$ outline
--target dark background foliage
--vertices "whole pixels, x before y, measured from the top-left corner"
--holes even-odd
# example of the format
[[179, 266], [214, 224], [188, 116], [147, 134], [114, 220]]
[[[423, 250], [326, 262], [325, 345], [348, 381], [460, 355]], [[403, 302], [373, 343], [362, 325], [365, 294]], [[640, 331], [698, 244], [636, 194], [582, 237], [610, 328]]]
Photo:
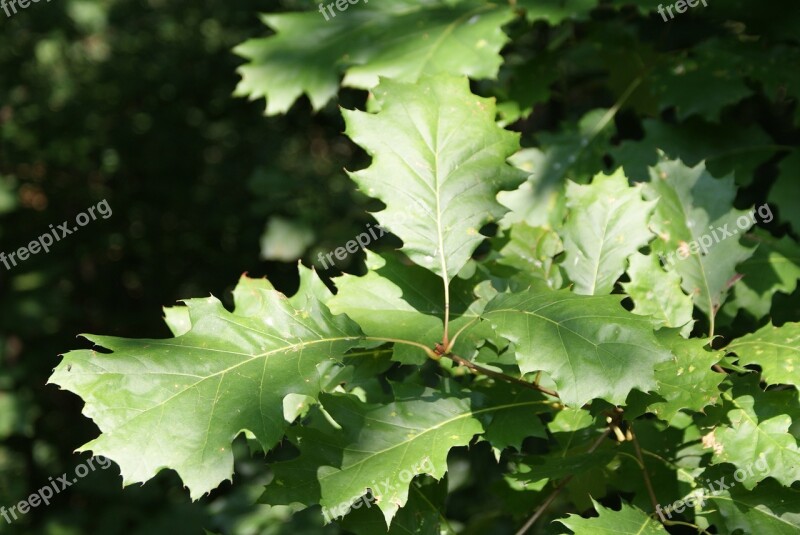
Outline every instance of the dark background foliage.
[[[293, 263], [262, 261], [258, 243], [269, 216], [300, 218], [316, 231], [319, 242], [352, 236], [360, 215], [348, 178], [340, 171], [354, 150], [341, 137], [341, 120], [334, 110], [314, 116], [302, 105], [287, 117], [264, 119], [260, 105], [231, 97], [240, 60], [229, 51], [241, 41], [264, 30], [256, 15], [265, 8], [264, 2], [181, 1], [59, 2], [35, 4], [0, 25], [0, 250], [10, 252], [106, 198], [114, 216], [96, 221], [10, 271], [0, 270], [0, 504], [12, 505], [47, 483], [48, 477], [70, 471], [88, 456], [71, 453], [97, 433], [91, 421], [79, 415], [83, 403], [75, 396], [44, 385], [63, 350], [88, 346], [75, 335], [88, 331], [130, 337], [161, 337], [169, 335], [159, 309], [180, 299], [214, 294], [230, 301], [230, 291], [242, 273], [265, 276], [291, 291], [297, 275]], [[176, 477], [166, 473], [150, 486], [123, 490], [114, 467], [80, 482], [57, 497], [49, 508], [28, 514], [16, 529], [26, 533], [187, 533], [246, 522], [255, 509], [252, 495], [232, 496], [227, 488], [205, 502], [192, 505]], [[256, 467], [252, 477], [263, 476], [264, 468]]]

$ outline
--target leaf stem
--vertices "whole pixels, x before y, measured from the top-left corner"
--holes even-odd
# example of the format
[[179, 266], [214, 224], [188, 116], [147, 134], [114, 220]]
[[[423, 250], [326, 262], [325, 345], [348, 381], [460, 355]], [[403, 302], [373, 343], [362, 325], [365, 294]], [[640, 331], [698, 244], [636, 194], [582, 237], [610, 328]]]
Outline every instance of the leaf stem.
[[671, 520], [665, 520], [663, 523], [666, 525], [678, 525], [693, 528], [699, 533], [707, 535], [711, 535], [709, 532], [697, 525], [686, 522]]
[[446, 352], [449, 353], [452, 349], [457, 339], [460, 335], [462, 333], [469, 327], [474, 323], [480, 319], [477, 316], [471, 320], [460, 329], [459, 329], [453, 337], [449, 342], [449, 344], [443, 344], [446, 349]]
[[559, 399], [558, 393], [554, 391], [530, 382], [499, 372], [494, 371], [475, 364], [470, 361], [452, 353], [447, 353], [442, 356], [449, 358], [459, 365], [462, 365], [478, 373], [497, 379], [541, 392]]
[[611, 120], [613, 120], [619, 110], [643, 81], [643, 75], [640, 75], [632, 81], [614, 105], [610, 108], [607, 111], [595, 125], [589, 135], [587, 146], [600, 133]]
[[428, 357], [433, 359], [437, 361], [439, 357], [429, 348], [423, 344], [407, 340], [397, 339], [392, 338], [374, 337], [364, 337], [365, 340], [378, 341], [389, 343], [397, 343], [409, 345], [420, 348], [426, 353]]
[[449, 535], [456, 535], [456, 531], [452, 527], [449, 522], [445, 514], [442, 513], [428, 498], [420, 489], [417, 485], [411, 485], [411, 490], [418, 494], [421, 499], [424, 500], [427, 505], [429, 505], [432, 510], [436, 512], [443, 526], [446, 530]]
[[[543, 514], [546, 510], [558, 496], [575, 475], [571, 474], [564, 479], [537, 509], [532, 517], [517, 531], [515, 535], [524, 535]], [[608, 426], [603, 433], [591, 446], [586, 453], [592, 453], [600, 446], [610, 433], [611, 430]]]
[[442, 342], [442, 346], [446, 348], [450, 347], [451, 345], [449, 338], [449, 330], [450, 308], [450, 300], [449, 283], [446, 273], [443, 277], [444, 289], [444, 297], [445, 301], [444, 306], [445, 310], [444, 317], [444, 330]]

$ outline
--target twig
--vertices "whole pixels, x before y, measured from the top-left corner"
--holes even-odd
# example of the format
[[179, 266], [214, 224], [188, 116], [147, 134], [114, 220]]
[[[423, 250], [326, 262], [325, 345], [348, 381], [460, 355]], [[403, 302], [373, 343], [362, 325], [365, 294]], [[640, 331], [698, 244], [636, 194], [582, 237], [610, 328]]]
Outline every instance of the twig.
[[362, 338], [365, 340], [378, 341], [382, 342], [400, 344], [404, 344], [419, 348], [424, 351], [429, 358], [436, 359], [441, 358], [438, 356], [428, 347], [420, 343], [412, 341], [392, 338], [376, 337], [371, 337], [367, 336]]
[[693, 528], [699, 533], [707, 535], [711, 535], [709, 532], [697, 525], [686, 522], [670, 520], [665, 520], [663, 523], [666, 525], [678, 525]]
[[[546, 510], [558, 496], [566, 486], [572, 479], [575, 475], [569, 475], [562, 481], [541, 505], [537, 509], [532, 517], [517, 531], [515, 535], [524, 535], [543, 514]], [[610, 428], [606, 428], [602, 435], [597, 439], [587, 451], [586, 453], [591, 453], [597, 449], [609, 435], [611, 431]]]
[[632, 423], [629, 423], [629, 427], [635, 452], [641, 464], [641, 466], [644, 482], [654, 510], [658, 510], [658, 501], [655, 495], [652, 485], [637, 437], [633, 430]]
[[544, 393], [553, 397], [559, 398], [558, 393], [554, 391], [538, 385], [502, 373], [487, 369], [457, 355], [450, 353], [442, 354], [442, 356], [449, 358], [459, 365], [462, 365], [478, 373], [507, 382], [515, 384]]
[[436, 360], [446, 357], [452, 360], [458, 364], [466, 367], [477, 373], [515, 384], [547, 394], [554, 397], [559, 398], [558, 393], [554, 391], [526, 381], [498, 372], [487, 369], [475, 364], [468, 360], [451, 353], [447, 353], [441, 343], [436, 345], [436, 349], [432, 350], [428, 347], [419, 343], [407, 340], [379, 337], [364, 337], [365, 340], [379, 341], [383, 342], [399, 344], [404, 344], [419, 348], [425, 352], [429, 358]]

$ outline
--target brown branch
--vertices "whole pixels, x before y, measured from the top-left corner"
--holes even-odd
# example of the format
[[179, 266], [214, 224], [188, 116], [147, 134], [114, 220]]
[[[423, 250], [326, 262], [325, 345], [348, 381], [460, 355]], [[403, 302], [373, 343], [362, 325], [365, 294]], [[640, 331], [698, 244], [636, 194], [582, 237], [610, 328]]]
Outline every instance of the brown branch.
[[644, 482], [654, 510], [658, 510], [658, 501], [655, 495], [654, 491], [647, 469], [638, 440], [635, 433], [633, 431], [632, 423], [629, 423], [629, 428], [631, 432], [631, 436], [635, 451], [641, 465]]
[[[543, 514], [546, 510], [558, 496], [575, 475], [569, 475], [564, 479], [538, 508], [530, 519], [517, 531], [515, 535], [524, 535]], [[611, 432], [611, 428], [606, 428], [602, 435], [597, 439], [587, 451], [586, 453], [592, 453], [601, 445]]]
[[553, 397], [559, 398], [558, 393], [554, 391], [541, 386], [500, 372], [496, 372], [475, 364], [468, 360], [451, 353], [446, 353], [441, 355], [452, 360], [458, 365], [462, 365], [475, 372], [497, 379], [531, 389], [544, 393]]

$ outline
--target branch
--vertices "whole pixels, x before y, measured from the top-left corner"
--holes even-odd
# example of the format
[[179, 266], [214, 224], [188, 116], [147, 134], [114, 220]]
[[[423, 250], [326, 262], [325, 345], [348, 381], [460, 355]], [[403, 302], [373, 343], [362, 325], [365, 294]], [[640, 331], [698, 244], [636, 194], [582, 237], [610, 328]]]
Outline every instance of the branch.
[[629, 428], [631, 432], [631, 436], [635, 451], [640, 463], [646, 488], [654, 510], [658, 510], [658, 501], [655, 495], [654, 491], [646, 466], [638, 440], [633, 430], [632, 422], [629, 422]]

